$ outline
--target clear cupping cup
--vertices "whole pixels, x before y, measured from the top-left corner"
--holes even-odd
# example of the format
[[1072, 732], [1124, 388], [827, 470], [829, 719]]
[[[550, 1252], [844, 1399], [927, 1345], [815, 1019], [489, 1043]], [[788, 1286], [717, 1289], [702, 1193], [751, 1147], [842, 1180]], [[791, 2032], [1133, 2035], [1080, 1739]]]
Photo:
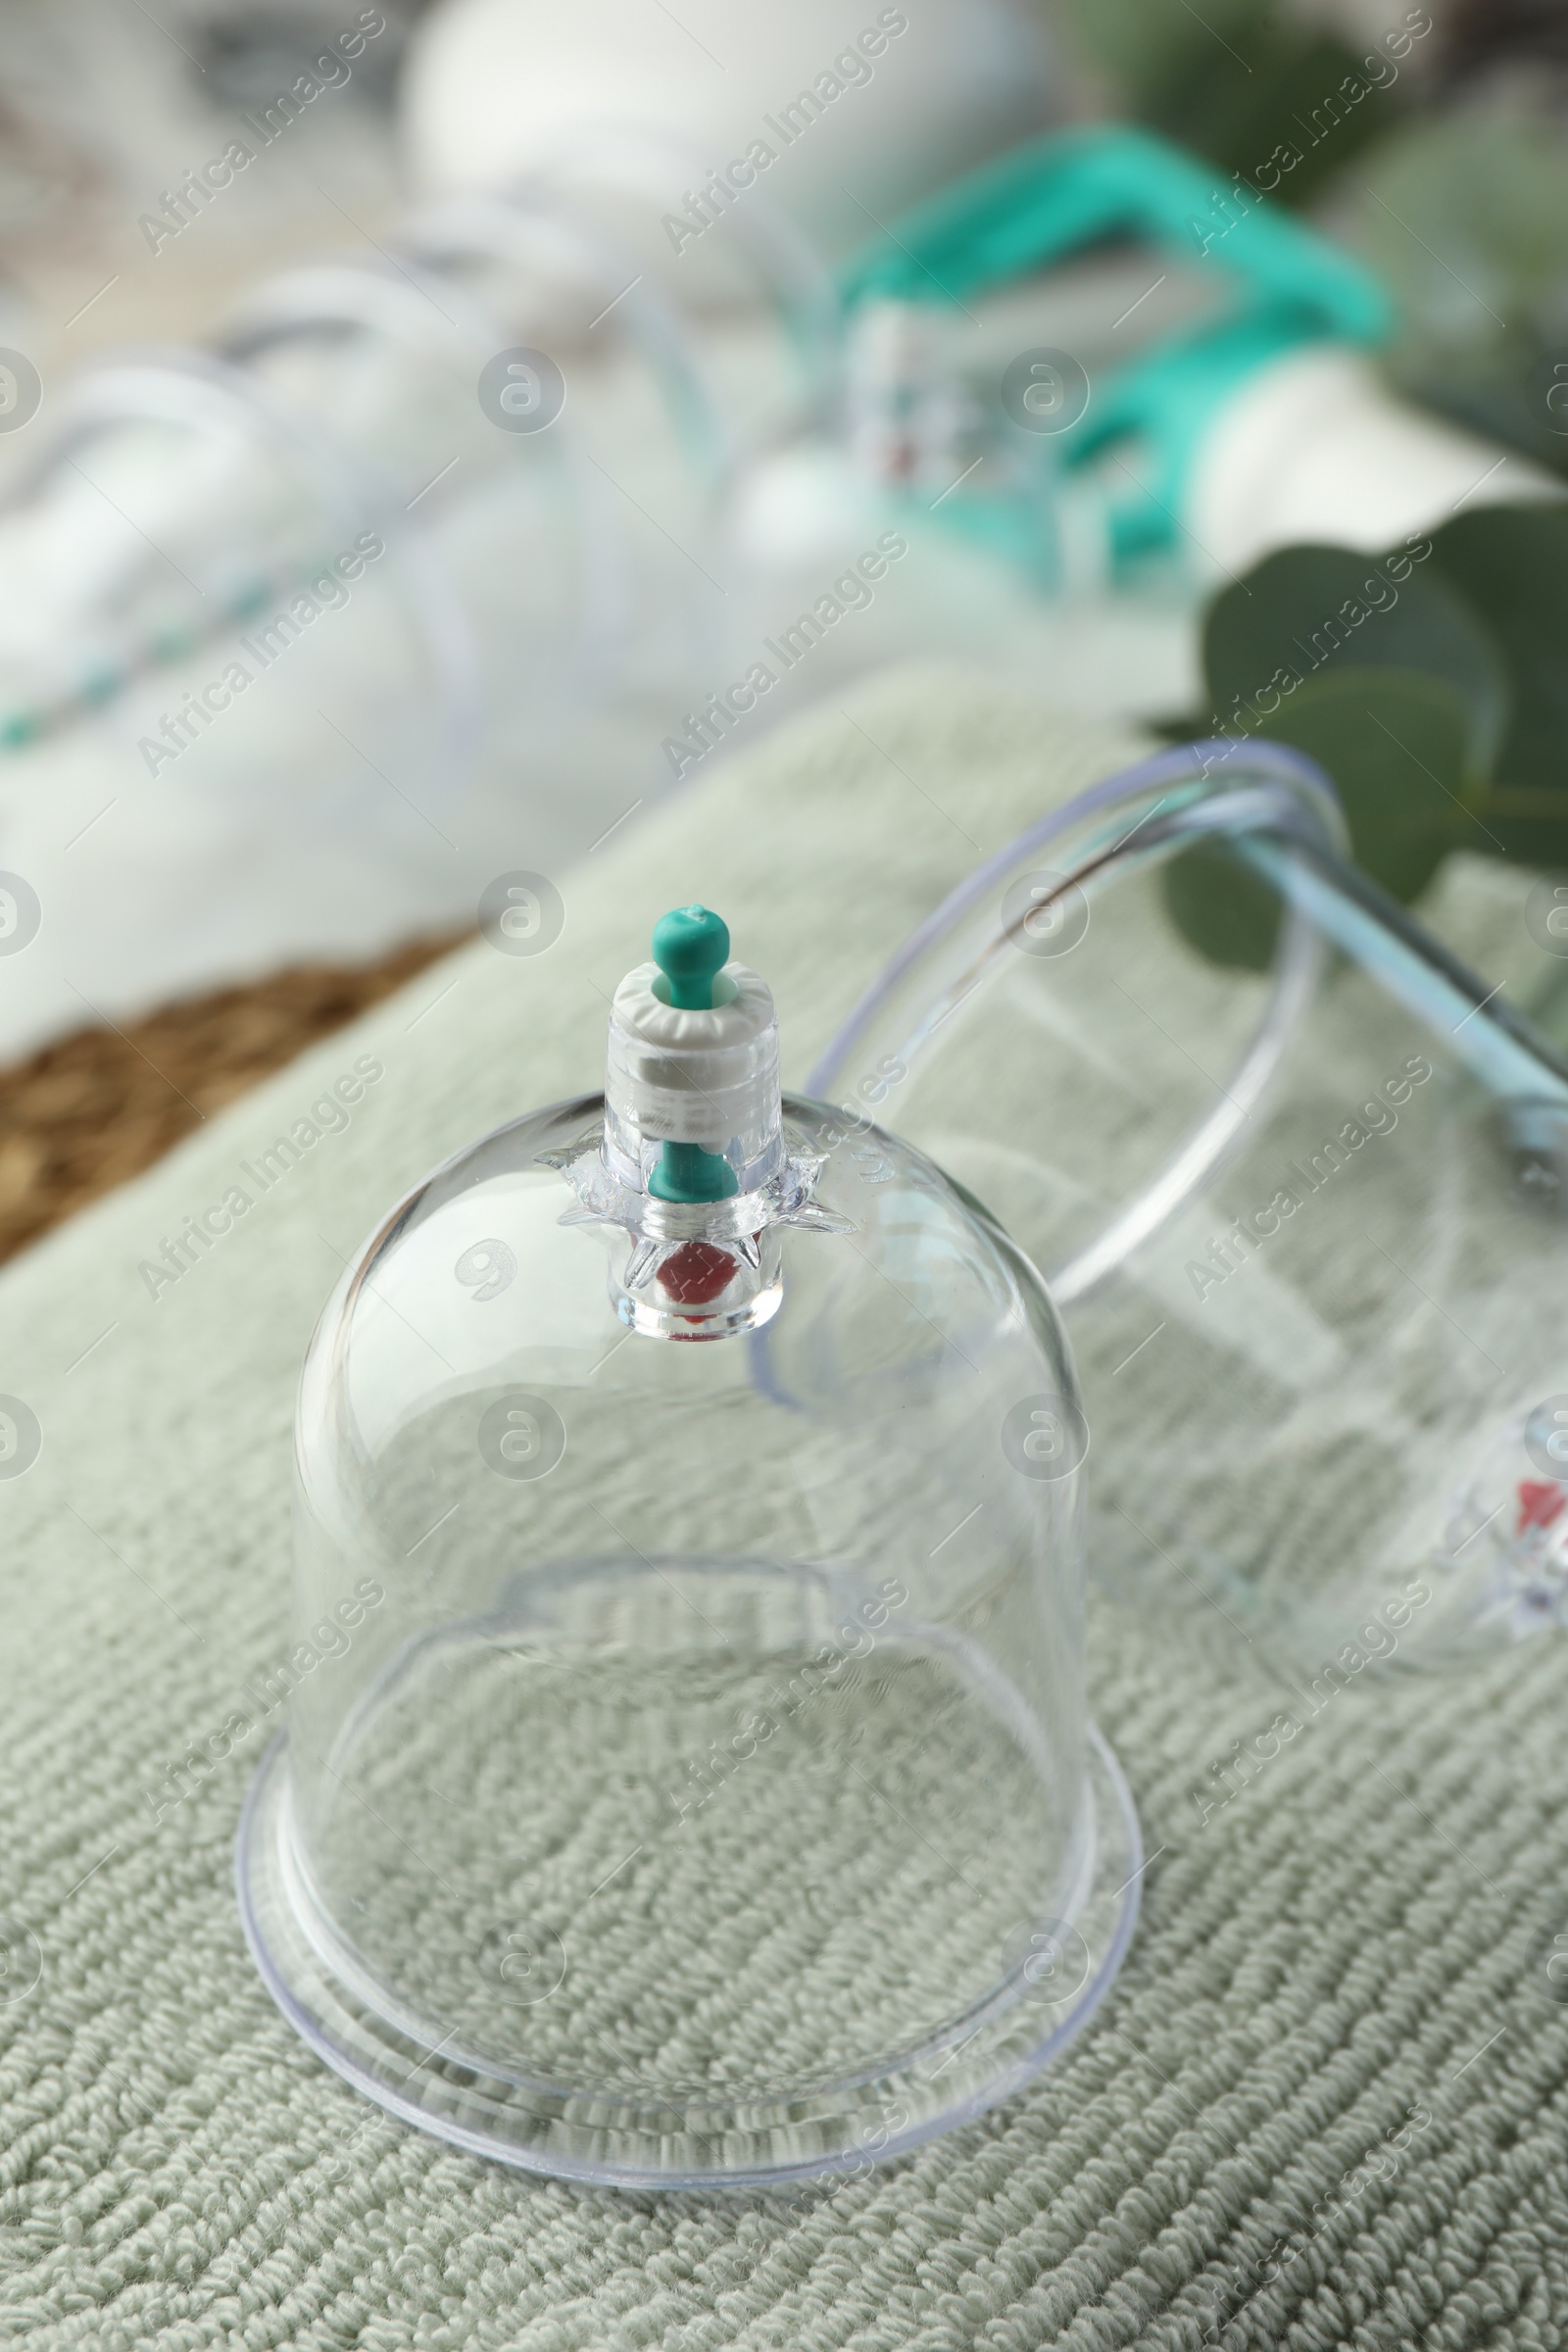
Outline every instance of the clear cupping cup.
[[[1137, 1911], [1139, 1834], [1120, 1772], [1084, 1712], [1083, 1416], [1062, 1325], [1028, 1259], [931, 1160], [872, 1124], [777, 1092], [777, 1030], [757, 977], [733, 966], [732, 1017], [763, 1022], [679, 1104], [679, 1055], [612, 1032], [611, 1078], [642, 1110], [588, 1096], [504, 1126], [417, 1186], [364, 1247], [325, 1309], [302, 1378], [298, 1422], [297, 1657], [287, 1732], [261, 1774], [242, 1835], [240, 1884], [250, 1940], [278, 2001], [318, 2052], [385, 2106], [473, 2151], [584, 2180], [673, 2185], [836, 2173], [922, 2139], [1015, 2089], [1084, 2023], [1119, 1965]], [[654, 1197], [660, 1136], [694, 1135], [729, 1082], [772, 1117], [734, 1116], [728, 1197], [699, 1203]]]

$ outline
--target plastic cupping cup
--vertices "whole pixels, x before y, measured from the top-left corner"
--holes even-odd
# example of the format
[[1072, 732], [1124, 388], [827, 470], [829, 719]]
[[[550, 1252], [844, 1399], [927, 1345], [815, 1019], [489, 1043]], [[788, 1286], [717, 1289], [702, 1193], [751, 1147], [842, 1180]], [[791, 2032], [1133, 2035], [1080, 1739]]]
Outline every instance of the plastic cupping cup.
[[930, 1159], [878, 1129], [780, 1093], [772, 998], [706, 908], [676, 909], [613, 1000], [606, 1093], [552, 1106], [490, 1134], [417, 1186], [367, 1242], [324, 1309], [300, 1385], [296, 1613], [335, 1653], [292, 1691], [288, 1731], [262, 1768], [243, 1825], [238, 1874], [248, 1937], [272, 1993], [318, 2053], [386, 2107], [474, 2152], [583, 2180], [668, 2186], [835, 2173], [910, 2145], [993, 2104], [1043, 2066], [1098, 2005], [1132, 1935], [1141, 1866], [1136, 1819], [1119, 1770], [1084, 1711], [1083, 1415], [1063, 1328], [1029, 1261]]
[[1222, 742], [1162, 755], [1053, 812], [978, 871], [920, 930], [852, 1015], [810, 1080], [826, 1099], [870, 1102], [983, 1198], [1042, 1268], [1075, 1345], [1095, 1448], [1090, 1556], [1098, 1577], [1140, 1607], [1194, 1607], [1215, 1645], [1252, 1643], [1303, 1690], [1338, 1691], [1369, 1668], [1454, 1665], [1568, 1620], [1567, 1064], [1509, 1003], [1338, 854], [1344, 831], [1328, 781], [1297, 755], [1262, 743]]

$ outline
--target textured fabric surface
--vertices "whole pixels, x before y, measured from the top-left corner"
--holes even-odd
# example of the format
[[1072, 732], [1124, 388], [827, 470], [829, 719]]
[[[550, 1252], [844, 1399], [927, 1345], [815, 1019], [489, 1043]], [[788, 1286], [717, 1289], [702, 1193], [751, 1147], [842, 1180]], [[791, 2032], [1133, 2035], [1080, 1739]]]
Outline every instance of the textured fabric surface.
[[[1082, 2039], [1031, 2089], [975, 2126], [833, 2191], [669, 2196], [580, 2191], [472, 2162], [361, 2103], [289, 2034], [249, 1964], [231, 1890], [232, 1833], [267, 1732], [223, 1733], [287, 1650], [288, 1440], [295, 1375], [312, 1321], [343, 1259], [402, 1186], [501, 1116], [598, 1082], [607, 1000], [657, 911], [698, 895], [720, 906], [779, 998], [788, 1078], [799, 1084], [839, 1012], [940, 893], [1032, 815], [1126, 757], [1129, 747], [946, 677], [886, 680], [696, 788], [656, 829], [616, 839], [562, 883], [566, 929], [546, 956], [514, 958], [478, 943], [268, 1083], [152, 1172], [19, 1260], [0, 1281], [0, 1389], [37, 1416], [42, 1452], [0, 1486], [0, 2340], [43, 2347], [488, 2347], [494, 2352], [712, 2351], [1229, 2344], [1558, 2346], [1568, 2328], [1568, 2008], [1547, 1965], [1568, 1943], [1568, 1651], [1541, 1640], [1475, 1676], [1352, 1685], [1218, 1808], [1194, 1801], [1238, 1740], [1258, 1754], [1283, 1693], [1224, 1628], [1091, 1610], [1091, 1698], [1136, 1790], [1150, 1854], [1142, 1924], [1123, 1975]], [[261, 1197], [179, 1279], [151, 1295], [140, 1264], [236, 1184]], [[364, 1093], [265, 1193], [240, 1172], [359, 1064]]]

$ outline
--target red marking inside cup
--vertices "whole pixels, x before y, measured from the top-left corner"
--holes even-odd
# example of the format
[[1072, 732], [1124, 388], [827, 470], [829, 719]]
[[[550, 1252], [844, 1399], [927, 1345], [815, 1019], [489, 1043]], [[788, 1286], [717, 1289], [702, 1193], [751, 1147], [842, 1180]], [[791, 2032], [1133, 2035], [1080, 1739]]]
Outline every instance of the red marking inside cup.
[[1554, 1482], [1522, 1481], [1518, 1488], [1518, 1517], [1516, 1534], [1521, 1536], [1533, 1529], [1550, 1527], [1568, 1506], [1568, 1493], [1561, 1484]]
[[726, 1289], [736, 1274], [736, 1261], [730, 1252], [702, 1240], [690, 1240], [680, 1245], [662, 1264], [659, 1276], [660, 1285], [667, 1297], [680, 1306], [700, 1306], [709, 1304]]

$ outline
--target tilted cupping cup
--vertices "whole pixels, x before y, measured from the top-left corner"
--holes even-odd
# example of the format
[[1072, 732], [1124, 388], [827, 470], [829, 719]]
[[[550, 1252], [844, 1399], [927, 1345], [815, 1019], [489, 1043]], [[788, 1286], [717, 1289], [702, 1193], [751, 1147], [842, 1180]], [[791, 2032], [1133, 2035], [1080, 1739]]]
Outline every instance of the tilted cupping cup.
[[[205, 349], [146, 348], [110, 356], [82, 370], [46, 414], [47, 439], [0, 496], [0, 757], [61, 755], [266, 798], [295, 793], [294, 824], [395, 828], [398, 801], [426, 835], [437, 804], [466, 794], [476, 766], [585, 847], [599, 829], [595, 784], [612, 764], [587, 751], [593, 729], [635, 710], [639, 727], [710, 687], [730, 641], [727, 597], [703, 563], [724, 483], [776, 410], [818, 399], [835, 364], [834, 309], [816, 265], [758, 193], [683, 269], [627, 251], [622, 232], [647, 213], [647, 192], [693, 164], [650, 138], [612, 129], [574, 138], [569, 158], [508, 194], [433, 204], [409, 223], [400, 251], [318, 258], [251, 289]], [[36, 373], [15, 353], [0, 361], [8, 429], [26, 422], [42, 396]], [[744, 368], [701, 297], [728, 291], [752, 325]], [[466, 879], [450, 904], [472, 906]]]
[[1047, 817], [980, 871], [934, 915], [852, 1016], [810, 1081], [825, 1099], [884, 1102], [889, 1119], [972, 1188], [1040, 1264], [1074, 1342], [1093, 1445], [1091, 1563], [1113, 1589], [1146, 1601], [1195, 1601], [1221, 1645], [1243, 1635], [1296, 1677], [1341, 1685], [1376, 1657], [1425, 1665], [1461, 1659], [1568, 1617], [1568, 1070], [1545, 1042], [1340, 855], [1339, 813], [1323, 778], [1296, 755], [1259, 743], [1211, 745], [1158, 757]]
[[1135, 1921], [1141, 1860], [1131, 1798], [1083, 1702], [1082, 1408], [1056, 1311], [1006, 1235], [918, 1151], [781, 1091], [772, 999], [704, 909], [682, 909], [655, 934], [661, 959], [627, 975], [612, 1009], [607, 1091], [521, 1117], [447, 1162], [393, 1210], [339, 1282], [310, 1348], [299, 1399], [296, 1602], [301, 1633], [333, 1653], [291, 1693], [289, 1730], [261, 1770], [240, 1835], [240, 1899], [252, 1949], [284, 2013], [326, 2060], [384, 2106], [474, 2152], [583, 2180], [672, 2186], [843, 2171], [968, 2118], [1026, 2081], [1090, 2016], [1119, 1965]]

